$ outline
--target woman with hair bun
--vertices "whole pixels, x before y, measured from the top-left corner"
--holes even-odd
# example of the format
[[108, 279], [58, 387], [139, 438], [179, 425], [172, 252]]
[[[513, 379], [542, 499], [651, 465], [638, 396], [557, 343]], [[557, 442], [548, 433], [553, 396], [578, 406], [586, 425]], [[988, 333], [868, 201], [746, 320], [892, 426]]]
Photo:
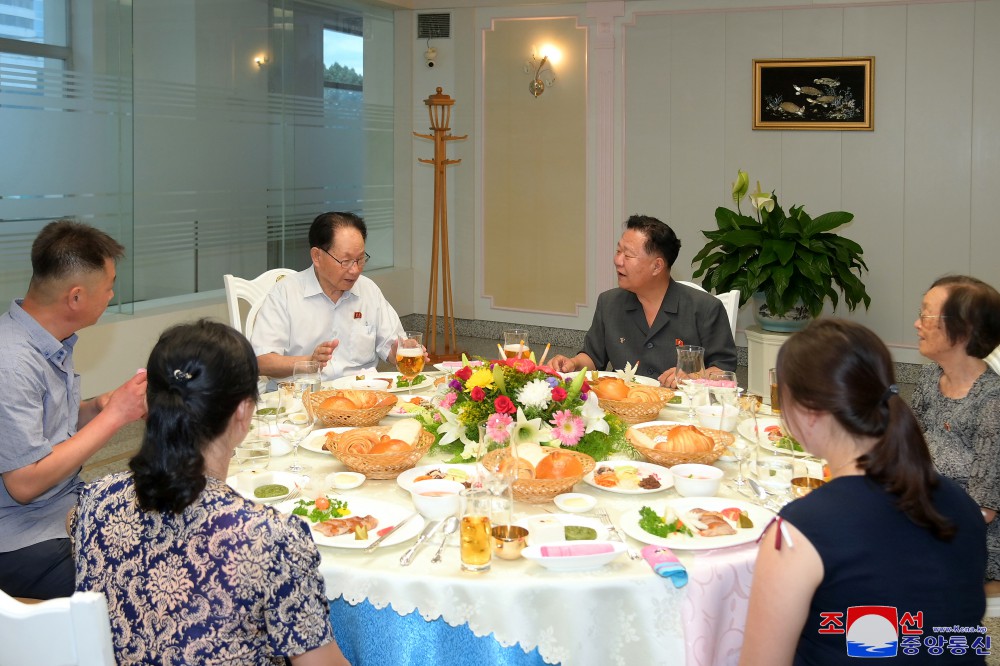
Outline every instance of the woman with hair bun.
[[986, 589], [989, 594], [1000, 594], [1000, 520], [995, 519], [1000, 505], [1000, 376], [990, 370], [984, 360], [1000, 343], [1000, 293], [988, 284], [970, 276], [946, 276], [934, 282], [923, 298], [919, 315], [914, 324], [919, 338], [919, 352], [934, 362], [924, 367], [912, 399], [913, 408], [921, 425], [936, 467], [940, 473], [957, 482], [979, 505], [987, 526], [987, 546]]
[[[783, 418], [789, 431], [807, 451], [828, 461], [832, 479], [823, 486], [784, 507], [762, 536], [753, 579], [741, 664], [854, 664], [857, 657], [905, 655], [914, 649], [912, 640], [899, 642], [900, 630], [919, 630], [915, 664], [932, 661], [923, 637], [934, 635], [934, 627], [977, 627], [984, 614], [985, 525], [975, 502], [956, 484], [936, 472], [914, 414], [898, 394], [890, 352], [876, 335], [861, 325], [843, 320], [819, 319], [789, 338], [780, 349], [777, 363]], [[985, 658], [972, 647], [980, 633], [953, 631], [946, 636], [963, 636], [968, 647], [964, 654], [949, 653], [947, 663], [983, 664]], [[874, 613], [847, 627], [849, 607], [889, 607], [894, 620]]]
[[140, 451], [130, 462], [131, 472], [113, 474], [91, 483], [82, 491], [75, 511], [69, 516], [74, 548], [77, 589], [99, 591], [107, 597], [117, 662], [121, 664], [283, 664], [287, 656], [295, 666], [347, 663], [333, 637], [317, 549], [304, 522], [241, 497], [224, 483], [233, 450], [246, 435], [258, 396], [256, 356], [245, 338], [228, 326], [204, 320], [166, 330], [152, 350], [147, 367], [147, 426]]

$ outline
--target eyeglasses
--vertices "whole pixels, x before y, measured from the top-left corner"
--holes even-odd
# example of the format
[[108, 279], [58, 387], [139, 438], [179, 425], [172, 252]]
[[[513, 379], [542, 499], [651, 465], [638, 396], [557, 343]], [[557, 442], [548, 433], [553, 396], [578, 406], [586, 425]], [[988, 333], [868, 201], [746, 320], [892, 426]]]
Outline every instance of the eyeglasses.
[[364, 257], [356, 259], [346, 259], [342, 260], [337, 258], [328, 251], [321, 248], [320, 249], [343, 267], [346, 271], [356, 265], [362, 270], [365, 265], [372, 257], [366, 251]]
[[933, 315], [925, 314], [918, 310], [918, 317], [922, 324], [925, 320], [932, 319], [939, 319], [948, 318], [948, 315]]

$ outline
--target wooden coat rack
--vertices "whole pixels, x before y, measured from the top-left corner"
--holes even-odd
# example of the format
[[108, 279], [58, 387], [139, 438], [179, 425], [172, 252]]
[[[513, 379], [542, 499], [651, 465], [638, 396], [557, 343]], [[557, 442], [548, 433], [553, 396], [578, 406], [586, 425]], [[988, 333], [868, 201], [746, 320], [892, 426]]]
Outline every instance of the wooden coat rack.
[[[447, 203], [447, 186], [446, 169], [448, 165], [460, 163], [461, 159], [449, 160], [446, 156], [446, 142], [466, 139], [467, 135], [453, 137], [450, 133], [450, 114], [454, 101], [450, 96], [443, 94], [441, 87], [437, 87], [436, 92], [424, 100], [429, 112], [432, 134], [412, 133], [418, 137], [434, 141], [434, 159], [417, 159], [420, 163], [434, 164], [434, 202], [431, 270], [424, 340], [430, 354], [439, 357], [458, 354], [454, 325], [454, 306], [451, 282]], [[438, 354], [436, 333], [439, 276], [443, 284], [443, 324], [444, 354]], [[439, 261], [441, 270], [439, 275], [438, 268]]]

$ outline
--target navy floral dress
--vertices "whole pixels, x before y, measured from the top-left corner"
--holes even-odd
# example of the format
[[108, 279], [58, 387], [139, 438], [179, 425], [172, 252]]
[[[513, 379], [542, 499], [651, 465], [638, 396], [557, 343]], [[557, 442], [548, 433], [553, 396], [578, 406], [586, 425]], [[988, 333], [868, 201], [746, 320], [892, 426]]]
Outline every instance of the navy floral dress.
[[[941, 393], [939, 386], [942, 370], [935, 363], [924, 367], [912, 399], [912, 406], [924, 433], [937, 470], [958, 483], [979, 506], [996, 510], [1000, 509], [1000, 377], [989, 368], [976, 380], [965, 397], [960, 399], [948, 398]], [[1000, 580], [1000, 514], [987, 527], [988, 557], [986, 575], [988, 580]]]
[[197, 500], [180, 514], [142, 511], [138, 506], [131, 473], [120, 473], [101, 478], [83, 488], [71, 525], [75, 557], [77, 590], [93, 590], [107, 595], [116, 657], [119, 664], [222, 664], [233, 665], [284, 664], [284, 656], [295, 656], [334, 640], [323, 580], [318, 573], [319, 555], [305, 522], [245, 499], [221, 481], [211, 478]]

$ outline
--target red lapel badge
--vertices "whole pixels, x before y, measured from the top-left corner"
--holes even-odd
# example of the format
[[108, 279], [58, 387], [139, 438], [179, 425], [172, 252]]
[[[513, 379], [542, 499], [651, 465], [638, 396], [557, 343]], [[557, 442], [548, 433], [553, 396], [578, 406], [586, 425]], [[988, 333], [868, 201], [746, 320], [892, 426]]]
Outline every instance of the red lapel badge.
[[362, 317], [362, 312], [358, 311], [355, 311], [354, 314], [354, 319], [361, 319]]
[[683, 340], [679, 338], [675, 339], [675, 345], [678, 346], [683, 346], [684, 344]]

